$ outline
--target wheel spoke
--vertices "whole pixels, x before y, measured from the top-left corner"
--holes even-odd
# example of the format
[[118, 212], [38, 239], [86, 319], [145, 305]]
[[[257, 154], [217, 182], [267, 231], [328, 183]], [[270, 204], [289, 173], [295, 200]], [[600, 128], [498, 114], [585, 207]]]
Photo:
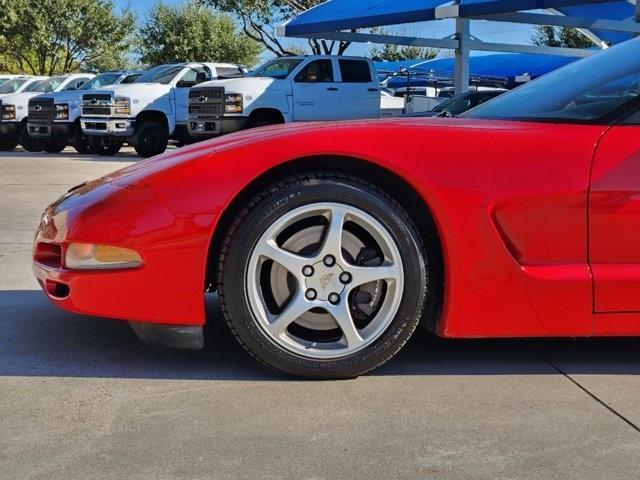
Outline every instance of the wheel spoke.
[[272, 260], [280, 265], [295, 275], [299, 275], [305, 265], [309, 264], [309, 259], [285, 250], [277, 246], [274, 241], [270, 240], [258, 247], [256, 251], [257, 254]]
[[331, 218], [325, 234], [323, 245], [319, 256], [322, 258], [327, 255], [332, 255], [339, 259], [342, 259], [342, 240], [343, 230], [346, 213], [344, 209], [336, 207], [331, 208]]
[[276, 336], [280, 336], [284, 333], [288, 326], [313, 307], [313, 303], [308, 301], [301, 295], [296, 295], [281, 314], [271, 319], [268, 326], [270, 332]]
[[347, 267], [353, 278], [351, 283], [349, 286], [352, 288], [372, 282], [380, 280], [399, 280], [401, 273], [397, 264], [391, 264], [389, 265], [385, 265], [374, 267], [361, 267], [351, 266]]
[[348, 302], [343, 301], [339, 304], [328, 308], [327, 310], [334, 319], [340, 328], [346, 340], [348, 348], [356, 348], [365, 341], [364, 340], [359, 333], [355, 325], [348, 306]]

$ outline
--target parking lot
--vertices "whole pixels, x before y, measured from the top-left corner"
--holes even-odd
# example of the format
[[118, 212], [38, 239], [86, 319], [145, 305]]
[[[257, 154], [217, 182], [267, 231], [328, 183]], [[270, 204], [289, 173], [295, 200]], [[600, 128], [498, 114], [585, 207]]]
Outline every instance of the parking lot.
[[640, 341], [620, 339], [592, 340], [444, 341], [419, 331], [394, 361], [370, 374], [353, 381], [297, 381], [268, 371], [246, 355], [221, 324], [215, 296], [207, 299], [209, 321], [206, 350], [195, 352], [160, 350], [139, 343], [125, 323], [69, 314], [54, 308], [40, 291], [31, 273], [30, 257], [33, 232], [43, 208], [70, 187], [139, 160], [126, 148], [116, 157], [81, 156], [69, 149], [58, 155], [28, 154], [19, 150], [0, 155], [0, 479], [74, 478], [161, 479], [178, 477], [193, 479], [344, 479], [348, 478], [545, 479], [637, 479], [634, 467], [640, 454]]

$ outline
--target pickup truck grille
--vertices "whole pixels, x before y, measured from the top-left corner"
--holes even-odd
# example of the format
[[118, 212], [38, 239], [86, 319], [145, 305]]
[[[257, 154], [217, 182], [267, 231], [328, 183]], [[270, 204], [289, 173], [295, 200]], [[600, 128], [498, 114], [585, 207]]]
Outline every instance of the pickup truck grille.
[[204, 118], [219, 117], [224, 114], [224, 108], [225, 94], [224, 87], [209, 87], [209, 88], [190, 89], [188, 102], [189, 106], [189, 116], [196, 118]]
[[112, 98], [110, 94], [83, 94], [82, 109], [82, 116], [110, 116], [111, 112]]
[[54, 115], [54, 104], [53, 99], [34, 99], [29, 101], [28, 114], [29, 122], [53, 123]]

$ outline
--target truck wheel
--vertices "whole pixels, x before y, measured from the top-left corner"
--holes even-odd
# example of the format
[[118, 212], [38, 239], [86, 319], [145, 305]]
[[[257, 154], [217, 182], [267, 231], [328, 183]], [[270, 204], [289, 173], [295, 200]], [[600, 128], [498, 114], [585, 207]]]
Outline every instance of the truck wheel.
[[94, 150], [91, 137], [87, 135], [85, 135], [81, 128], [77, 126], [72, 139], [72, 145], [77, 152], [81, 154], [89, 154], [94, 153]]
[[132, 139], [133, 146], [136, 152], [140, 157], [147, 158], [164, 153], [167, 147], [168, 141], [169, 139], [167, 130], [161, 125], [155, 122], [144, 122], [137, 130]]
[[19, 139], [15, 137], [11, 137], [7, 136], [8, 137], [0, 137], [0, 151], [10, 151], [15, 149], [19, 143]]
[[59, 153], [63, 151], [66, 147], [67, 146], [66, 142], [61, 142], [51, 141], [51, 142], [44, 144], [44, 151], [48, 153]]
[[247, 128], [255, 128], [265, 126], [280, 124], [284, 123], [282, 116], [275, 113], [267, 112], [260, 112], [256, 114], [251, 116], [247, 124]]
[[19, 144], [28, 152], [40, 152], [44, 150], [44, 146], [43, 142], [37, 139], [31, 138], [27, 130], [26, 126], [22, 129], [19, 140]]
[[119, 152], [122, 147], [122, 142], [117, 139], [111, 138], [107, 138], [102, 140], [98, 139], [94, 143], [92, 148], [92, 152], [96, 153], [102, 156], [114, 156]]

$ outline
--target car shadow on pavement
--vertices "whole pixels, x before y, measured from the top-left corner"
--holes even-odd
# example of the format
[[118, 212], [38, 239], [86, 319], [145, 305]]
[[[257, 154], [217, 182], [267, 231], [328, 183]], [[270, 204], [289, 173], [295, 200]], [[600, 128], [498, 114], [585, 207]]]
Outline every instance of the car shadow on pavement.
[[[71, 314], [55, 308], [40, 291], [0, 291], [0, 376], [32, 376], [211, 380], [291, 380], [285, 376], [270, 371], [249, 357], [236, 342], [223, 324], [215, 295], [207, 298], [208, 325], [206, 330], [207, 342], [203, 351], [183, 351], [153, 348], [139, 342], [126, 323]], [[419, 329], [402, 351], [391, 362], [368, 375], [374, 376], [440, 375], [528, 375], [564, 373], [571, 374], [612, 374], [633, 375], [640, 374], [639, 339], [609, 339], [491, 340], [443, 340]]]

